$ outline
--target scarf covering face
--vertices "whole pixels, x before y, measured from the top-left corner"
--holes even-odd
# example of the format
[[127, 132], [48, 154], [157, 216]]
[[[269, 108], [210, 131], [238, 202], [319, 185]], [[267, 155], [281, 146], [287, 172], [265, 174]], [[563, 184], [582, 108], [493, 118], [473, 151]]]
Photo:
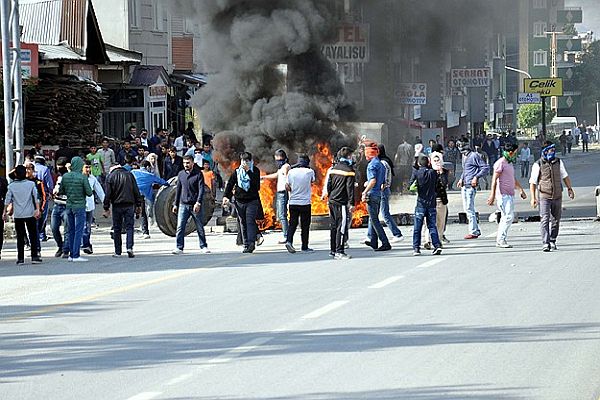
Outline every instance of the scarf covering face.
[[556, 153], [555, 151], [551, 152], [549, 151], [553, 149], [555, 150], [556, 148], [555, 144], [552, 144], [542, 149], [542, 154], [545, 160], [547, 161], [551, 161], [555, 159], [556, 157]]
[[242, 160], [241, 164], [236, 171], [237, 173], [237, 186], [248, 193], [250, 186], [250, 178], [247, 171], [244, 168], [244, 166], [249, 166], [249, 170], [253, 172], [253, 161]]
[[379, 151], [377, 147], [366, 147], [365, 150], [365, 155], [368, 161], [378, 156], [379, 155]]
[[281, 169], [284, 165], [288, 163], [288, 159], [285, 159], [281, 160], [276, 160], [276, 162], [278, 169]]
[[516, 150], [512, 152], [505, 150], [503, 150], [503, 156], [508, 162], [512, 164], [516, 162], [517, 158], [517, 150]]
[[348, 159], [343, 157], [340, 157], [340, 162], [344, 162], [351, 166], [353, 165], [354, 161], [352, 159]]
[[[430, 156], [430, 162], [433, 170], [437, 171], [441, 171], [443, 167], [443, 163], [444, 163], [442, 154], [438, 152], [432, 152]], [[433, 159], [435, 158], [439, 159], [436, 161]]]

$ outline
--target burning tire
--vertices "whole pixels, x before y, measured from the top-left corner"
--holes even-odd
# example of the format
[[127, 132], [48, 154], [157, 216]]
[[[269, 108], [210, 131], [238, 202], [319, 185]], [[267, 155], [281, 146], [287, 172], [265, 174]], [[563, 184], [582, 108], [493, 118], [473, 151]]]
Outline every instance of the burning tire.
[[[176, 190], [177, 178], [173, 178], [168, 181], [170, 186], [160, 188], [157, 194], [154, 206], [154, 211], [156, 222], [160, 230], [166, 235], [172, 237], [176, 237], [177, 223], [177, 214], [172, 213], [172, 207], [176, 194]], [[215, 207], [215, 198], [209, 190], [205, 190], [202, 204], [203, 218], [203, 224], [205, 225], [209, 222], [213, 215]], [[195, 225], [190, 217], [186, 226], [185, 234], [188, 235], [196, 230]]]

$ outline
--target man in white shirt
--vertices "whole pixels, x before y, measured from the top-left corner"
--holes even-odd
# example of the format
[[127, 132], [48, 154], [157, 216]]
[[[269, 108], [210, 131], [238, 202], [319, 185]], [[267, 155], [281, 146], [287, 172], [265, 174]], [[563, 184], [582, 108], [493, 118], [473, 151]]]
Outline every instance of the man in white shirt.
[[302, 154], [298, 156], [298, 162], [295, 166], [291, 168], [287, 175], [287, 180], [286, 187], [289, 193], [289, 208], [290, 218], [286, 246], [287, 250], [291, 253], [297, 252], [293, 245], [293, 237], [298, 226], [299, 219], [300, 220], [302, 245], [301, 250], [304, 252], [314, 252], [308, 247], [309, 237], [309, 232], [311, 220], [311, 206], [312, 184], [315, 180], [315, 173], [309, 166], [310, 160], [307, 155]]
[[562, 161], [556, 157], [556, 146], [550, 141], [546, 141], [542, 150], [542, 158], [533, 164], [530, 178], [531, 204], [534, 209], [539, 205], [540, 213], [541, 233], [543, 245], [542, 251], [547, 252], [554, 250], [558, 250], [556, 243], [562, 211], [562, 180], [568, 188], [568, 195], [573, 200], [575, 196], [570, 179]]
[[176, 149], [177, 149], [177, 154], [181, 157], [185, 156], [184, 155], [184, 151], [186, 147], [186, 143], [184, 134], [182, 133], [181, 132], [180, 136], [176, 137], [173, 144]]
[[282, 149], [277, 149], [274, 155], [274, 158], [278, 168], [277, 172], [261, 177], [263, 179], [277, 180], [276, 206], [277, 214], [277, 218], [281, 225], [283, 236], [283, 240], [277, 243], [282, 244], [287, 243], [287, 234], [289, 225], [288, 222], [288, 207], [289, 195], [286, 188], [287, 180], [287, 175], [291, 167], [286, 152]]
[[519, 155], [519, 159], [521, 170], [521, 178], [527, 178], [529, 173], [529, 162], [531, 155], [531, 151], [528, 145], [528, 142], [524, 142], [521, 149], [520, 150]]

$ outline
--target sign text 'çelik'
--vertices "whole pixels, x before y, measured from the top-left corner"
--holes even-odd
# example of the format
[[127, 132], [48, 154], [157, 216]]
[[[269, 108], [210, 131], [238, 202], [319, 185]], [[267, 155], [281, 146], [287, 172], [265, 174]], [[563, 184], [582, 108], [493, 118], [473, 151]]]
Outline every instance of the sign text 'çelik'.
[[330, 62], [337, 63], [365, 63], [369, 62], [369, 24], [344, 24], [338, 26], [336, 40], [334, 43], [324, 44], [321, 49], [322, 53]]
[[562, 78], [525, 78], [524, 81], [524, 88], [526, 93], [539, 93], [543, 97], [559, 96], [563, 96], [563, 82]]
[[471, 68], [467, 69], [451, 69], [451, 87], [455, 88], [460, 87], [488, 87], [490, 84], [490, 68]]

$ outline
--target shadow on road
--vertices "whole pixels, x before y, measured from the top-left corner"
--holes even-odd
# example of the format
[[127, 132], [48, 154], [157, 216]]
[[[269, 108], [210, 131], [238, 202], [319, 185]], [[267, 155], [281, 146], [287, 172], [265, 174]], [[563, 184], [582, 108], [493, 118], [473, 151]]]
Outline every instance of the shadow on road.
[[[264, 359], [292, 354], [353, 353], [381, 351], [400, 348], [482, 343], [534, 343], [572, 341], [600, 341], [600, 323], [559, 324], [524, 326], [485, 326], [442, 324], [422, 324], [360, 328], [356, 327], [275, 332], [216, 332], [165, 334], [101, 338], [41, 335], [30, 333], [2, 334], [2, 355], [0, 359], [0, 382], [13, 381], [23, 377], [51, 374], [61, 371], [102, 371], [149, 368], [156, 365], [170, 363], [189, 362], [201, 364], [257, 338], [269, 338], [268, 342], [257, 348], [236, 356], [242, 360]], [[422, 392], [423, 399], [432, 398], [433, 393]], [[76, 306], [69, 311], [76, 314]], [[82, 311], [94, 305], [87, 304]], [[471, 397], [483, 399], [487, 397]]]

